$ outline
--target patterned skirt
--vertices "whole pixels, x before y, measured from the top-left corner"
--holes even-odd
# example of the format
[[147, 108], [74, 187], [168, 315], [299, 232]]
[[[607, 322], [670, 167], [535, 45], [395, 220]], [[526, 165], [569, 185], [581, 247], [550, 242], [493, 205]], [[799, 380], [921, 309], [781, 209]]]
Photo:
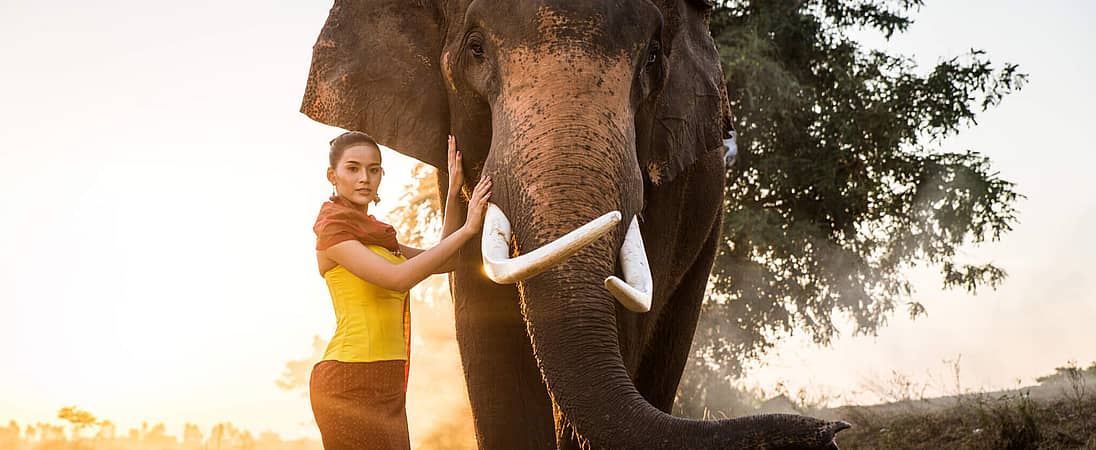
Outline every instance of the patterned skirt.
[[310, 399], [316, 422], [320, 429], [324, 450], [385, 450], [394, 449], [405, 450], [410, 448], [406, 410], [405, 385], [406, 361], [346, 362], [327, 360], [317, 363], [313, 368], [310, 379]]

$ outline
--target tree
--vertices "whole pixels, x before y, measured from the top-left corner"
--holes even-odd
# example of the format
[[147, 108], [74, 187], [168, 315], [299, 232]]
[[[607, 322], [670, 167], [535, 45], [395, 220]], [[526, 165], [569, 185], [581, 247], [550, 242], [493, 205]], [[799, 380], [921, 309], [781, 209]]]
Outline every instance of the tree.
[[182, 445], [183, 450], [196, 450], [203, 449], [204, 435], [196, 424], [186, 423], [184, 426]]
[[99, 431], [96, 433], [95, 438], [98, 441], [109, 441], [115, 439], [116, 428], [115, 424], [109, 420], [102, 420], [98, 422]]
[[437, 178], [435, 168], [422, 163], [416, 163], [412, 169], [410, 178], [398, 200], [398, 206], [392, 210], [393, 226], [398, 230], [401, 242], [414, 247], [424, 248], [433, 243], [427, 241], [436, 240], [440, 234], [442, 226], [441, 204], [436, 183]]
[[1016, 187], [993, 170], [987, 157], [975, 152], [950, 153], [939, 150], [942, 140], [975, 123], [975, 114], [998, 104], [1006, 95], [1021, 88], [1026, 79], [1015, 64], [993, 65], [982, 51], [942, 61], [922, 76], [911, 58], [863, 48], [847, 34], [855, 28], [875, 29], [889, 39], [912, 24], [910, 13], [922, 6], [923, 0], [728, 0], [717, 2], [711, 16], [711, 31], [719, 49], [738, 138], [739, 157], [728, 173], [723, 237], [693, 348], [694, 354], [681, 388], [682, 403], [703, 401], [705, 385], [727, 382], [742, 373], [742, 361], [760, 357], [781, 338], [799, 330], [821, 345], [829, 344], [843, 318], [852, 319], [855, 334], [873, 334], [904, 300], [911, 318], [926, 312], [922, 305], [909, 301], [911, 286], [903, 272], [918, 263], [940, 266], [944, 287], [960, 287], [972, 293], [982, 286], [996, 287], [1007, 275], [998, 266], [961, 264], [955, 257], [957, 247], [997, 239], [1016, 222]]
[[79, 438], [82, 431], [87, 428], [96, 425], [98, 422], [94, 415], [87, 411], [81, 409], [75, 406], [61, 407], [58, 413], [58, 418], [69, 422], [72, 426], [72, 435], [74, 440]]
[[15, 420], [10, 420], [8, 426], [0, 429], [0, 448], [11, 449], [19, 448], [21, 429]]

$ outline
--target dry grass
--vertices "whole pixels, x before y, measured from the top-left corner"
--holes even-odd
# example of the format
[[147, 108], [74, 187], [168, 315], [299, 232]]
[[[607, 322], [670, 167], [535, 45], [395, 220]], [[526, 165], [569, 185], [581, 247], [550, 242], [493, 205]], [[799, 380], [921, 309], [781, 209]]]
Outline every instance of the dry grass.
[[843, 407], [834, 412], [853, 424], [853, 428], [841, 433], [838, 440], [843, 449], [1096, 449], [1096, 396], [1089, 396], [1080, 400], [1065, 398], [1049, 401], [1033, 400], [1029, 395], [1023, 393], [993, 398], [985, 394], [961, 397], [955, 406], [939, 410], [920, 410], [912, 406], [905, 412], [894, 411], [883, 413], [871, 407]]

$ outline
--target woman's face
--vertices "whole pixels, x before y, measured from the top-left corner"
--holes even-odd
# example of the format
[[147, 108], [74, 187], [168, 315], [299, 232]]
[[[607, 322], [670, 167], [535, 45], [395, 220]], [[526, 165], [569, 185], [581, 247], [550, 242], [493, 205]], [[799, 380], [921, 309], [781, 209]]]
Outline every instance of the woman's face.
[[328, 168], [328, 179], [334, 184], [339, 196], [359, 206], [365, 207], [376, 198], [377, 192], [383, 173], [379, 149], [367, 144], [360, 144], [345, 149], [335, 168]]

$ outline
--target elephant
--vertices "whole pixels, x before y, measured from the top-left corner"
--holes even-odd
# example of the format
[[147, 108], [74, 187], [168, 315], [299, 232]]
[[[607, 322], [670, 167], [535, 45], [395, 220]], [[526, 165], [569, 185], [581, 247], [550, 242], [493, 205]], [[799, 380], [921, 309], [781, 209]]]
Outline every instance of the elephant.
[[628, 449], [787, 448], [835, 448], [834, 435], [848, 424], [794, 415], [765, 415], [723, 420], [691, 420], [670, 415], [697, 322], [705, 288], [720, 240], [725, 170], [723, 139], [731, 133], [731, 119], [721, 66], [708, 28], [711, 0], [444, 0], [336, 0], [314, 46], [301, 111], [315, 121], [372, 135], [378, 142], [438, 168], [438, 187], [446, 199], [446, 140], [449, 133], [459, 141], [468, 180], [490, 175], [494, 188], [482, 238], [462, 247], [451, 279], [457, 336], [478, 445], [483, 449], [614, 448]]

